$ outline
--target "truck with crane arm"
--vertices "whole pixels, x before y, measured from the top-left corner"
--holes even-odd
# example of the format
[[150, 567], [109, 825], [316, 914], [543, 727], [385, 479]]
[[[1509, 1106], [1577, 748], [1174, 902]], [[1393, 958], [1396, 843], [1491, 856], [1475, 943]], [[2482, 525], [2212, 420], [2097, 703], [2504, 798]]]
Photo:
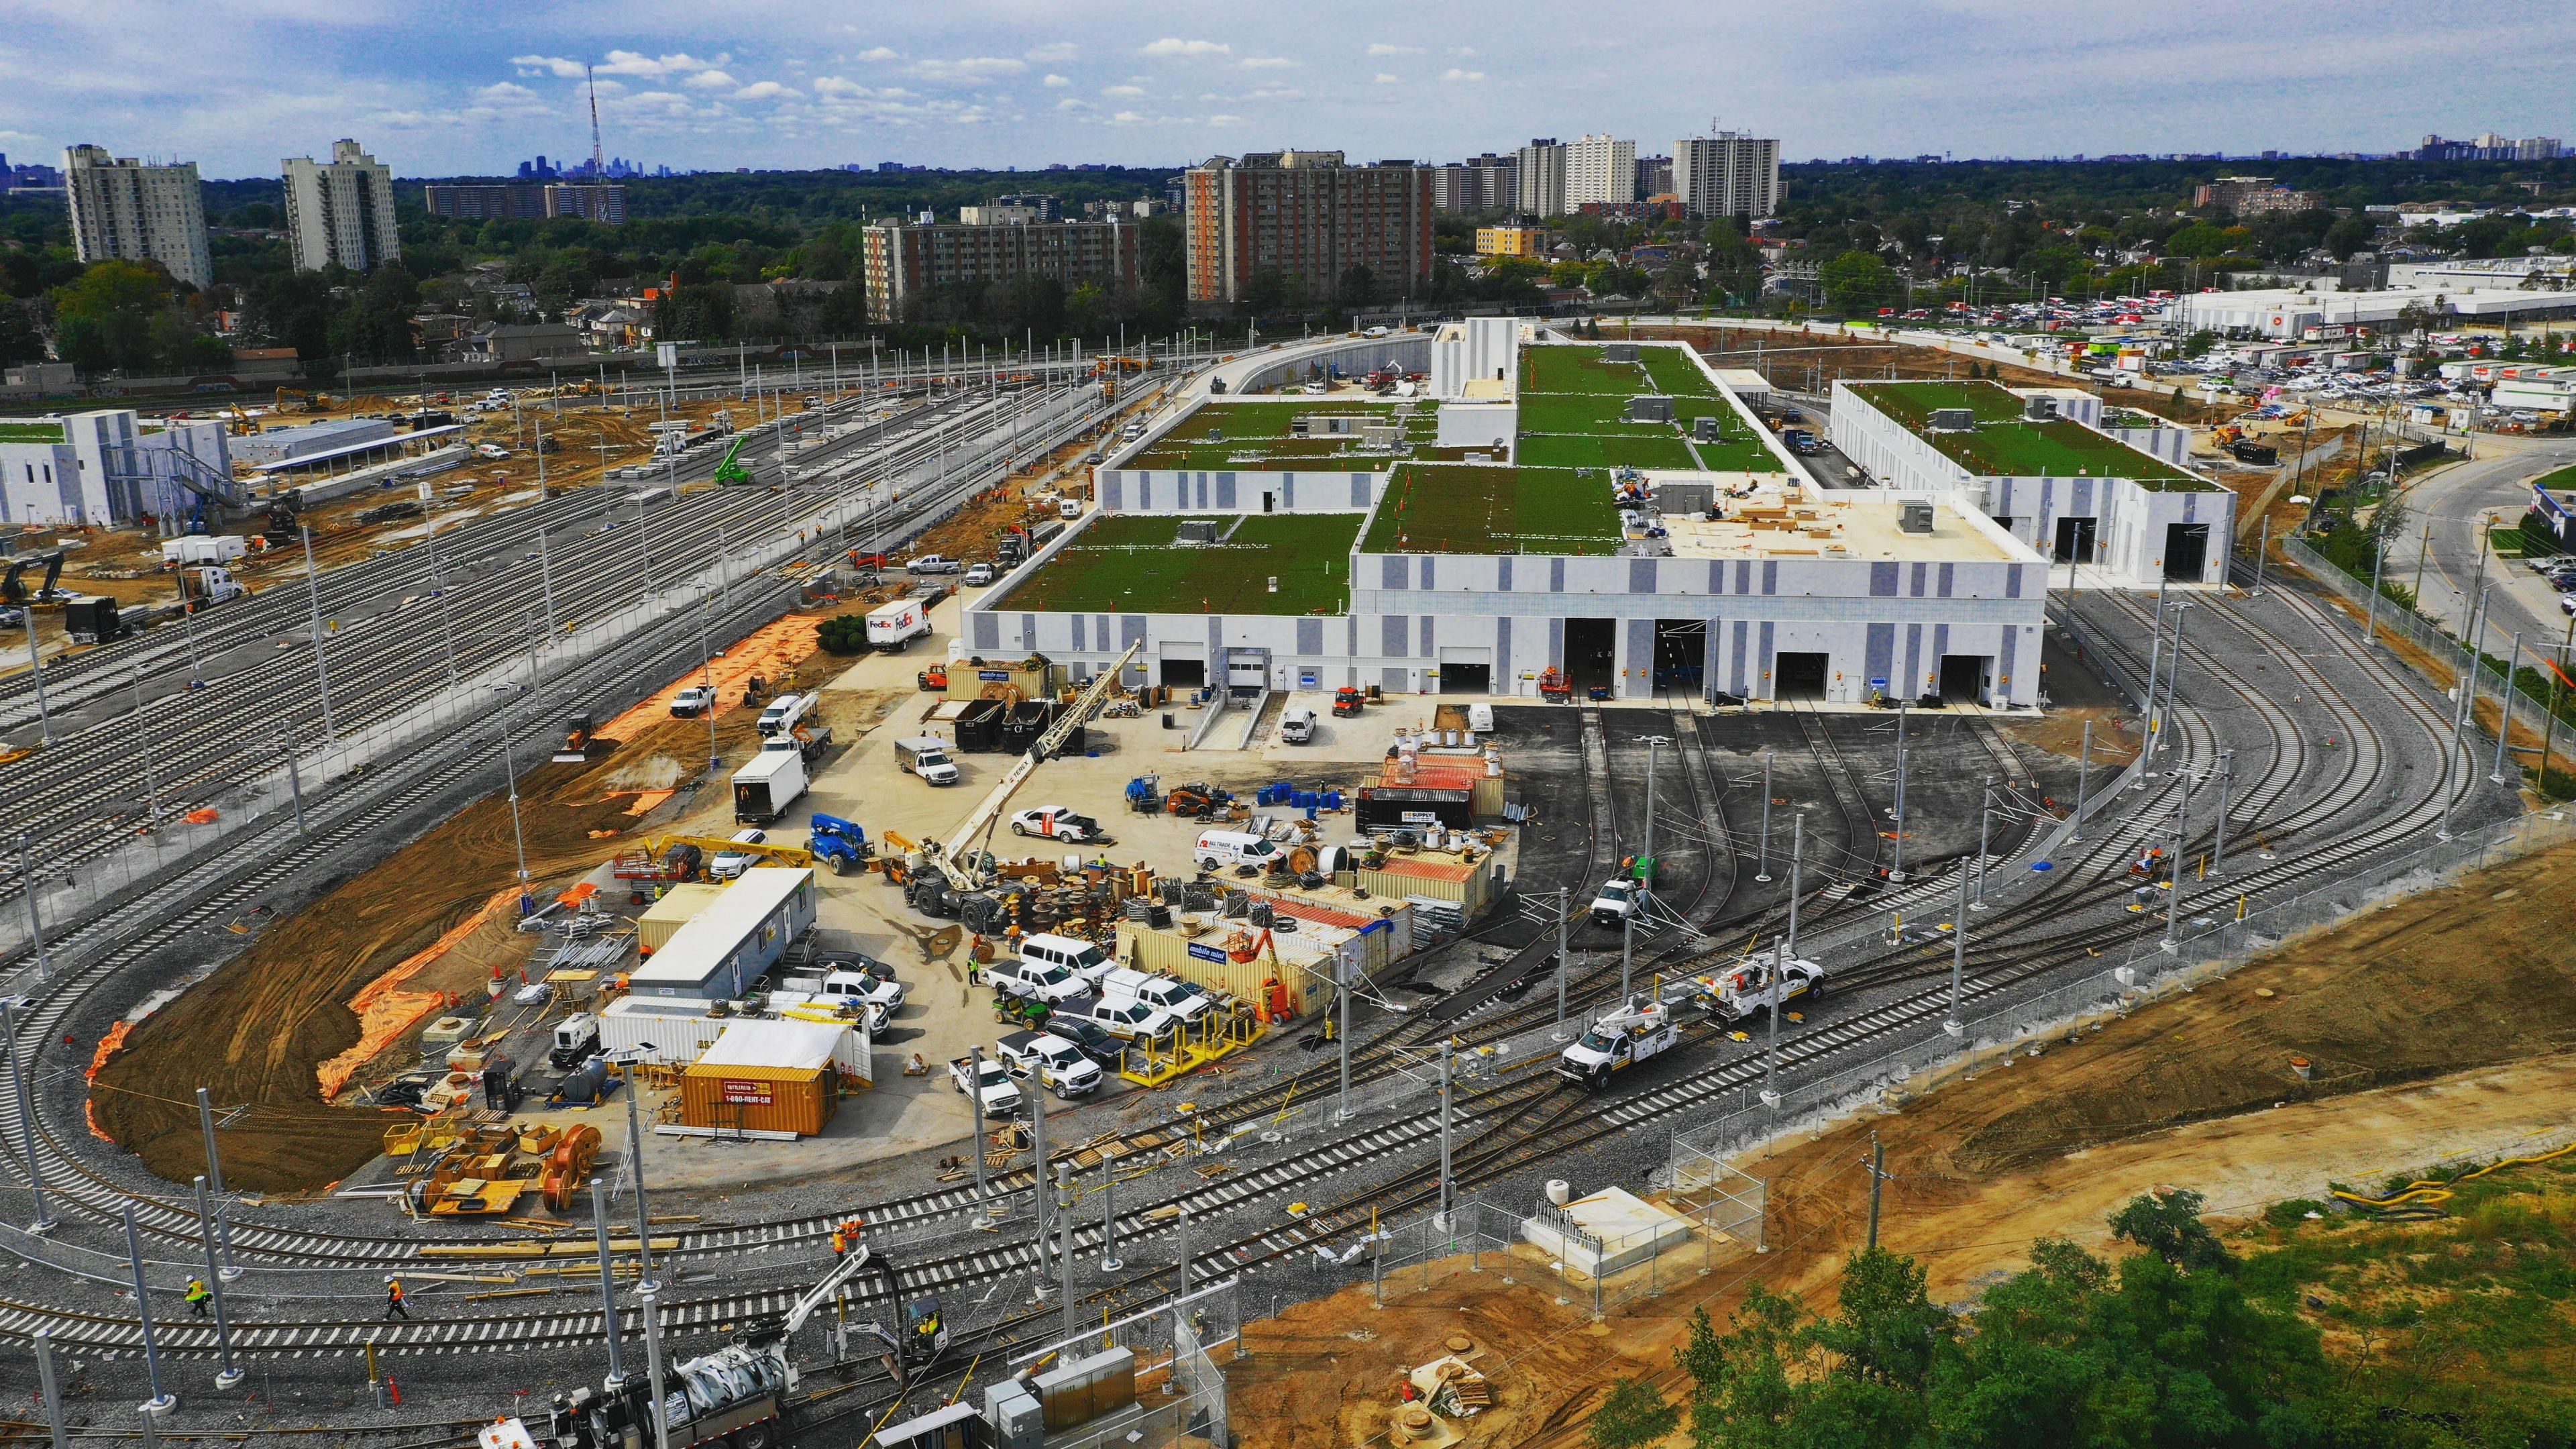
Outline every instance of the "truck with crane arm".
[[954, 890], [973, 891], [990, 884], [993, 875], [983, 841], [1000, 821], [1002, 811], [1025, 780], [1095, 714], [1124, 670], [1143, 648], [1142, 641], [1129, 645], [1116, 662], [1094, 678], [1078, 698], [942, 842], [925, 842], [926, 852]]
[[[883, 1256], [862, 1242], [844, 1253], [837, 1263], [776, 1320], [749, 1327], [726, 1347], [677, 1363], [665, 1381], [661, 1405], [668, 1449], [776, 1449], [789, 1439], [789, 1400], [802, 1378], [786, 1347], [812, 1316], [862, 1273], [872, 1273], [901, 1320], [893, 1331], [869, 1320], [853, 1320], [850, 1328], [874, 1340], [899, 1392], [917, 1382], [944, 1354], [950, 1337], [935, 1296], [903, 1300], [899, 1277]], [[478, 1449], [653, 1449], [657, 1442], [652, 1383], [648, 1374], [636, 1373], [554, 1397], [541, 1437], [521, 1418], [503, 1418], [481, 1429]]]

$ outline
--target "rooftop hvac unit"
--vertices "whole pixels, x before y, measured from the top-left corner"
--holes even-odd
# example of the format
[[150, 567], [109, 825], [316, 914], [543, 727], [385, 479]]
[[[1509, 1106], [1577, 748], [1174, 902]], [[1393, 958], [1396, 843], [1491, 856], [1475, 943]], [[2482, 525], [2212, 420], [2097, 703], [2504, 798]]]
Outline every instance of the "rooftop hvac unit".
[[1674, 420], [1673, 398], [1666, 396], [1651, 396], [1632, 396], [1627, 408], [1626, 420], [1632, 422], [1670, 422]]
[[2054, 420], [2058, 414], [2057, 399], [2035, 396], [2024, 399], [2023, 420], [2027, 422], [2042, 422]]
[[1611, 363], [1636, 363], [1639, 359], [1637, 346], [1633, 343], [1608, 343], [1603, 348], [1603, 361]]
[[1218, 526], [1216, 520], [1184, 520], [1179, 524], [1177, 542], [1184, 544], [1212, 544], [1217, 541]]
[[1942, 408], [1931, 411], [1930, 426], [1933, 431], [1970, 431], [1975, 429], [1975, 419], [1972, 410], [1964, 408]]
[[1713, 442], [1720, 440], [1720, 421], [1715, 415], [1704, 415], [1694, 419], [1693, 430], [1694, 441], [1705, 442]]
[[1911, 534], [1931, 534], [1934, 530], [1934, 511], [1932, 503], [1921, 501], [1909, 501], [1901, 504], [1900, 525], [1901, 531]]

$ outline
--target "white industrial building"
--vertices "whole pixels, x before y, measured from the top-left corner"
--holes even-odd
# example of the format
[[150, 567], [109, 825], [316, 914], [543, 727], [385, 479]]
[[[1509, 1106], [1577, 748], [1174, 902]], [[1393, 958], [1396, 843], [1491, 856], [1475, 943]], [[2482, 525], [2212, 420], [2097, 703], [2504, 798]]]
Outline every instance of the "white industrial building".
[[74, 145], [64, 151], [64, 174], [71, 228], [78, 258], [84, 262], [112, 259], [159, 261], [173, 278], [203, 289], [214, 281], [199, 177], [195, 162], [153, 165], [131, 158], [118, 158], [96, 145]]
[[286, 158], [282, 163], [287, 230], [297, 270], [318, 271], [332, 264], [354, 271], [367, 271], [400, 257], [391, 168], [377, 162], [355, 139], [335, 141], [329, 163], [319, 163], [309, 158]]
[[2127, 420], [2139, 426], [2105, 430], [2099, 397], [2071, 389], [2009, 389], [1987, 382], [1836, 382], [1833, 394], [1831, 440], [1846, 457], [1894, 490], [1957, 496], [2024, 546], [2091, 573], [2097, 583], [2151, 588], [2160, 582], [2223, 583], [2236, 495], [2184, 466], [2187, 432], [2142, 414]]
[[2166, 317], [2188, 333], [2205, 330], [2227, 335], [2290, 341], [2314, 340], [2311, 329], [2363, 327], [2381, 331], [2418, 318], [2436, 330], [2445, 323], [2528, 321], [2576, 315], [2576, 290], [2525, 290], [2519, 287], [2418, 286], [2361, 291], [2281, 288], [2183, 294], [2167, 304]]
[[228, 434], [223, 422], [158, 420], [147, 426], [133, 410], [109, 409], [72, 415], [61, 420], [62, 440], [0, 443], [0, 526], [127, 526], [148, 517], [174, 520], [196, 511], [198, 499], [232, 489]]
[[[1046, 653], [1086, 679], [1136, 642], [1144, 647], [1128, 682], [1286, 689], [1376, 686], [1386, 691], [1534, 697], [1547, 670], [1612, 699], [1682, 693], [1853, 702], [1924, 692], [2027, 708], [2037, 702], [2047, 560], [1981, 510], [1979, 492], [1942, 483], [1921, 489], [1820, 489], [1718, 373], [1681, 344], [1538, 342], [1524, 323], [1451, 323], [1428, 340], [1430, 395], [1391, 400], [1363, 394], [1233, 396], [1201, 403], [1105, 460], [1094, 476], [1100, 508], [968, 610], [963, 645], [972, 654]], [[1305, 364], [1292, 357], [1268, 375], [1292, 383]]]

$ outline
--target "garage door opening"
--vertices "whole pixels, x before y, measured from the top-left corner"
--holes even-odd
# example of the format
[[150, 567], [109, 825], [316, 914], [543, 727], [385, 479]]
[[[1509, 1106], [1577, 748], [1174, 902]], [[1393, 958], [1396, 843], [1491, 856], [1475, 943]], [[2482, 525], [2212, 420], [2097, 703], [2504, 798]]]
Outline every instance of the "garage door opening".
[[1160, 661], [1159, 684], [1179, 688], [1201, 688], [1207, 684], [1205, 660], [1200, 658], [1166, 658]]
[[2200, 524], [2172, 524], [2168, 526], [2164, 558], [2163, 577], [2168, 580], [2199, 581], [2206, 566], [2210, 525]]
[[1443, 694], [1488, 694], [1492, 692], [1492, 650], [1484, 647], [1443, 648], [1439, 652], [1439, 692]]
[[2097, 519], [2090, 517], [2062, 517], [2056, 520], [2056, 534], [2053, 555], [2054, 562], [2094, 563]]
[[1708, 622], [1704, 620], [1658, 620], [1655, 629], [1653, 679], [1656, 690], [1676, 689], [1697, 692], [1702, 684], [1705, 668]]
[[1978, 703], [1983, 701], [1987, 656], [1941, 655], [1939, 679], [1939, 698], [1948, 703]]
[[1571, 685], [1577, 692], [1594, 688], [1615, 688], [1617, 674], [1615, 621], [1601, 618], [1568, 618], [1564, 626], [1564, 648], [1565, 668]]
[[1777, 699], [1800, 699], [1821, 700], [1825, 695], [1830, 657], [1828, 653], [1782, 652], [1774, 656], [1773, 697]]
[[1228, 689], [1237, 697], [1243, 697], [1257, 693], [1267, 685], [1269, 676], [1268, 655], [1262, 652], [1234, 651], [1228, 655]]

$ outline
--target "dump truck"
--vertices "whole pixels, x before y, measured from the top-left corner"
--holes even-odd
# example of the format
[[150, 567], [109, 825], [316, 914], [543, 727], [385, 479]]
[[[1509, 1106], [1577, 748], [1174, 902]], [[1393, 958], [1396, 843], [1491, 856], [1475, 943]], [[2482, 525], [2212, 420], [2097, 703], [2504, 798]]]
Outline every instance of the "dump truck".
[[1679, 1030], [1669, 1006], [1646, 995], [1635, 996], [1594, 1021], [1581, 1038], [1561, 1051], [1557, 1072], [1595, 1091], [1607, 1087], [1615, 1075], [1678, 1044]]

